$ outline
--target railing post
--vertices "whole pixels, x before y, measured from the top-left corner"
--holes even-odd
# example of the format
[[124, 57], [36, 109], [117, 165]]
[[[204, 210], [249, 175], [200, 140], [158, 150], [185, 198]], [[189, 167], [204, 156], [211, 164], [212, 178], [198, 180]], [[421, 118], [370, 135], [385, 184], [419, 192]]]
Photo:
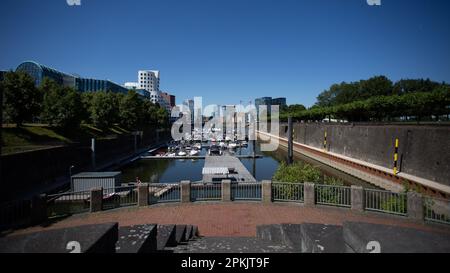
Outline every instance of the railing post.
[[158, 202], [156, 194], [156, 191], [152, 189], [151, 190], [149, 186], [149, 193], [148, 197], [149, 197], [148, 201], [149, 205], [157, 204]]
[[91, 201], [90, 204], [90, 211], [91, 213], [95, 212], [102, 211], [103, 207], [103, 188], [101, 187], [99, 188], [92, 188], [90, 192]]
[[231, 194], [231, 180], [222, 180], [222, 202], [228, 202], [232, 201]]
[[272, 181], [270, 180], [266, 180], [262, 181], [262, 202], [265, 203], [271, 203], [272, 201]]
[[188, 181], [181, 181], [181, 203], [187, 203], [191, 202], [191, 182], [187, 180]]
[[47, 196], [44, 194], [40, 194], [42, 195], [36, 196], [32, 199], [32, 205], [31, 218], [32, 224], [39, 224], [47, 220]]
[[146, 184], [139, 184], [137, 189], [138, 199], [138, 206], [140, 207], [144, 207], [149, 205], [149, 185], [145, 183]]
[[304, 183], [304, 205], [307, 207], [311, 207], [315, 206], [315, 184], [306, 182], [308, 183]]
[[422, 222], [424, 219], [425, 215], [424, 214], [424, 205], [423, 196], [417, 192], [409, 191], [407, 194], [407, 215], [410, 219]]
[[364, 191], [363, 187], [359, 186], [353, 186], [355, 185], [351, 186], [351, 209], [355, 211], [362, 212], [364, 211], [365, 204], [364, 195]]

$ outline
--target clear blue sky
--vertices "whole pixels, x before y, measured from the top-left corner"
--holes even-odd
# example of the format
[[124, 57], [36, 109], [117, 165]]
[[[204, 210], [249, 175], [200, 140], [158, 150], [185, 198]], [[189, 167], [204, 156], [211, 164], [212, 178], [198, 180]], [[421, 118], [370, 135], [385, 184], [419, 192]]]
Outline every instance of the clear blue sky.
[[286, 96], [289, 104], [300, 103], [311, 106], [320, 92], [337, 82], [357, 80], [383, 74], [394, 80], [402, 78], [427, 77], [439, 81], [450, 82], [450, 0], [383, 0], [380, 7], [368, 6], [365, 0], [176, 0], [83, 0], [80, 7], [67, 6], [66, 0], [0, 0], [1, 41], [0, 46], [0, 69], [12, 69], [25, 60], [33, 60], [60, 70], [85, 76], [112, 80], [119, 83], [137, 80], [137, 69], [157, 69], [161, 71], [161, 89], [169, 91], [176, 95], [178, 100], [203, 95], [204, 103], [233, 104], [263, 96]]

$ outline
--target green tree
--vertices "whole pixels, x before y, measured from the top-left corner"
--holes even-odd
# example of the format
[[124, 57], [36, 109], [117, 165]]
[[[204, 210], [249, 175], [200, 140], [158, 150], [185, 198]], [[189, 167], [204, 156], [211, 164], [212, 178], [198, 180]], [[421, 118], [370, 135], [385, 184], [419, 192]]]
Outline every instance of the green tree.
[[106, 129], [114, 125], [118, 121], [119, 105], [119, 98], [114, 93], [110, 92], [104, 92], [102, 91], [93, 93], [92, 98], [91, 104], [89, 109], [90, 117], [94, 125], [102, 129]]
[[127, 95], [120, 97], [119, 106], [119, 122], [124, 128], [129, 129], [137, 129], [138, 125], [142, 124], [143, 116], [143, 103], [135, 91], [130, 90]]
[[53, 126], [64, 128], [78, 128], [83, 117], [83, 107], [80, 93], [72, 88], [59, 86], [52, 80], [45, 79], [40, 88], [44, 94], [44, 97], [41, 115], [42, 120]]
[[3, 108], [4, 116], [7, 121], [13, 122], [20, 126], [26, 121], [31, 121], [33, 117], [39, 114], [42, 101], [42, 95], [35, 86], [35, 82], [33, 78], [27, 74], [22, 72], [6, 72], [3, 84]]

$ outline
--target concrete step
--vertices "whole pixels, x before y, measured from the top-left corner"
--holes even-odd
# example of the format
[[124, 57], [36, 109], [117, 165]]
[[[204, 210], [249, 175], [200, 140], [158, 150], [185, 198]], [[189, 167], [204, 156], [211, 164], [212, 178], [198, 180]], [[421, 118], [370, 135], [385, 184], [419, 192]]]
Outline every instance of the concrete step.
[[262, 226], [257, 226], [257, 238], [275, 243], [284, 243], [284, 242], [281, 225], [264, 225]]
[[44, 231], [29, 234], [8, 236], [0, 239], [0, 253], [85, 253], [114, 253], [117, 240], [118, 240], [118, 223], [104, 223], [106, 224], [89, 225]]
[[192, 232], [193, 234], [193, 238], [196, 238], [200, 236], [200, 235], [199, 231], [198, 226], [193, 226], [193, 232]]
[[295, 253], [301, 253], [302, 247], [302, 238], [301, 225], [299, 224], [283, 224], [282, 226], [281, 224], [282, 230], [283, 243], [291, 247]]
[[177, 245], [176, 238], [176, 232], [175, 225], [158, 225], [157, 230], [157, 250], [162, 250], [166, 247], [174, 247]]
[[185, 236], [186, 238], [186, 225], [176, 225], [175, 232], [176, 235], [175, 236], [177, 244], [181, 243], [186, 241]]
[[157, 224], [147, 224], [145, 225], [139, 225], [119, 228], [119, 239], [116, 244], [116, 253], [151, 253], [157, 250]]
[[318, 224], [301, 224], [301, 253], [345, 253], [345, 245], [343, 237], [343, 229], [341, 226], [337, 226]]
[[252, 237], [203, 237], [178, 246], [171, 249], [174, 253], [291, 253], [292, 249], [288, 246], [280, 244], [272, 243], [272, 242]]
[[188, 225], [186, 226], [185, 241], [189, 241], [193, 236], [193, 227], [192, 225]]
[[285, 245], [291, 248], [293, 252], [298, 253], [341, 253], [345, 252], [345, 246], [343, 238], [342, 227], [317, 224], [284, 224], [280, 225], [275, 225], [257, 226], [257, 238], [274, 243]]
[[386, 253], [450, 253], [450, 233], [432, 233], [414, 229], [364, 223], [346, 222], [343, 226], [343, 237], [348, 251], [352, 252], [363, 253], [377, 252]]

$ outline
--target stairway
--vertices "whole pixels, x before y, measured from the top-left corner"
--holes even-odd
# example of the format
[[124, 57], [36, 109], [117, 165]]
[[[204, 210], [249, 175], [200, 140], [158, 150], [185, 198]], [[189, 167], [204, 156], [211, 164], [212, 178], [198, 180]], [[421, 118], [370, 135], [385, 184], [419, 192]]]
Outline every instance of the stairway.
[[144, 225], [140, 225], [125, 227], [119, 227], [119, 233], [118, 240], [116, 244], [116, 253], [146, 253], [169, 252], [173, 252], [173, 249], [180, 245], [185, 245], [199, 236], [198, 227], [190, 225], [167, 225], [148, 224]]
[[284, 224], [257, 226], [257, 237], [200, 237], [197, 226], [187, 225], [161, 225], [153, 224], [125, 227], [119, 227], [119, 238], [116, 244], [116, 253], [153, 253], [157, 252], [172, 253], [372, 253], [450, 253], [450, 233], [431, 233], [413, 229], [364, 223], [347, 222], [340, 226], [317, 224]]
[[165, 225], [151, 224], [123, 227], [119, 227], [118, 223], [109, 223], [66, 228], [0, 238], [0, 253], [133, 253], [381, 253], [450, 253], [450, 229], [441, 229], [439, 233], [408, 228], [353, 222], [346, 222], [341, 226], [317, 224], [281, 224], [257, 226], [257, 237], [200, 237], [198, 227], [191, 225]]
[[450, 253], [450, 229], [448, 233], [432, 233], [414, 229], [365, 223], [349, 222], [345, 222], [342, 226], [338, 226], [318, 224], [299, 224], [295, 225], [291, 224], [260, 226], [257, 227], [257, 238], [267, 241], [285, 245], [291, 247], [293, 253]]
[[172, 248], [173, 253], [291, 253], [292, 249], [290, 246], [263, 240], [252, 237], [203, 237], [185, 244], [181, 244], [174, 248]]

